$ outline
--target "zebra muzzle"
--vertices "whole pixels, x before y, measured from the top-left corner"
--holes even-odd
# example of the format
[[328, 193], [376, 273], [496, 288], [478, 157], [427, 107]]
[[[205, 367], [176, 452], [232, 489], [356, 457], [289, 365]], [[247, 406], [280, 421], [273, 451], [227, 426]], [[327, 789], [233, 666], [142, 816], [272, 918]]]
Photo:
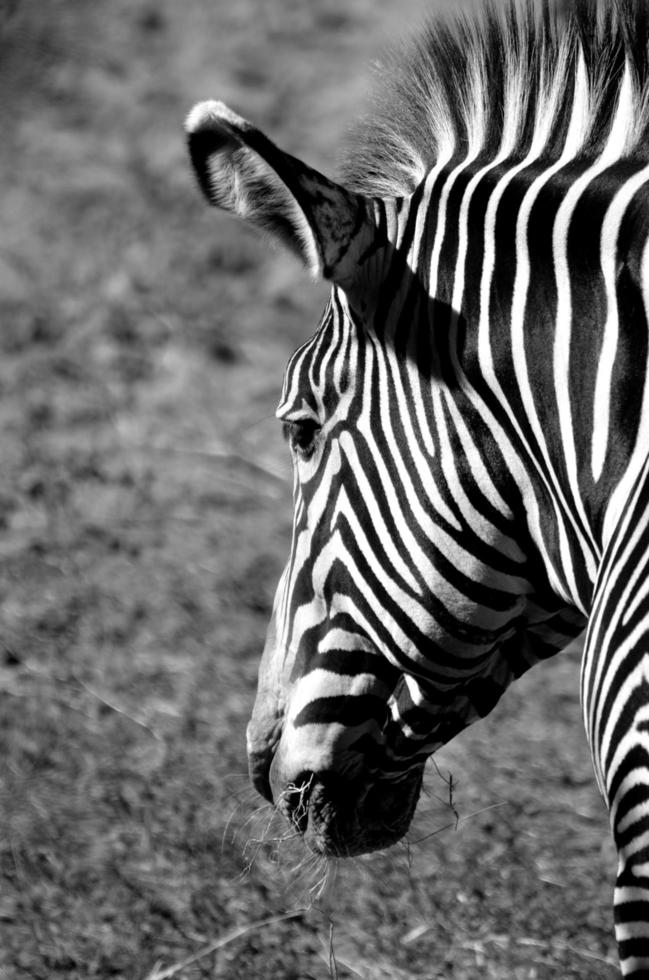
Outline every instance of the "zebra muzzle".
[[328, 818], [334, 817], [335, 797], [327, 781], [312, 772], [303, 774], [296, 780], [288, 784], [286, 788], [281, 793], [277, 802], [277, 808], [303, 837], [314, 830], [314, 823], [323, 824]]
[[315, 772], [303, 774], [294, 781], [290, 782], [281, 793], [277, 803], [277, 808], [283, 815], [295, 828], [300, 834], [304, 835], [308, 829], [309, 813], [311, 805], [311, 795], [317, 786]]
[[277, 809], [302, 837], [309, 848], [317, 854], [340, 855], [349, 853], [349, 829], [347, 816], [352, 808], [349, 804], [358, 804], [359, 797], [352, 787], [329, 775], [306, 772], [286, 786], [279, 796], [276, 803]]
[[[346, 751], [333, 752], [328, 745], [326, 753], [314, 751], [310, 742], [300, 744], [295, 735], [289, 749], [288, 740], [278, 736], [279, 725], [273, 731], [273, 737], [269, 738], [267, 729], [261, 738], [258, 728], [251, 724], [248, 730], [248, 746], [250, 773], [254, 786], [268, 801], [273, 803], [295, 833], [300, 835], [309, 849], [317, 854], [340, 857], [357, 855], [389, 846], [401, 838], [409, 826], [419, 792], [423, 763], [406, 773], [386, 772], [380, 746], [373, 739], [361, 738], [345, 746]], [[319, 768], [311, 764], [313, 759], [324, 764]]]
[[276, 804], [278, 810], [301, 836], [309, 849], [319, 855], [346, 857], [362, 854], [394, 844], [407, 830], [417, 801], [421, 780], [421, 771], [417, 771], [398, 784], [379, 780], [369, 783], [351, 783], [330, 773], [318, 774], [307, 771], [286, 786], [279, 795]]

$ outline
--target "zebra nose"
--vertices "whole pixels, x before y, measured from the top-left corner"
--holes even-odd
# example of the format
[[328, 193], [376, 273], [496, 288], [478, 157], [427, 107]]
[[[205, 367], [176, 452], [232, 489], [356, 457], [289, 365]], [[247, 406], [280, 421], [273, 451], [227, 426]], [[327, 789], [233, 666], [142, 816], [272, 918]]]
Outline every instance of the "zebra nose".
[[269, 802], [273, 804], [273, 794], [271, 786], [270, 771], [273, 760], [281, 734], [281, 726], [275, 717], [271, 721], [265, 717], [253, 717], [247, 727], [247, 749], [249, 776], [252, 783], [257, 792]]
[[266, 752], [248, 751], [248, 759], [249, 775], [252, 783], [257, 792], [269, 802], [273, 804], [273, 795], [269, 777], [272, 755]]

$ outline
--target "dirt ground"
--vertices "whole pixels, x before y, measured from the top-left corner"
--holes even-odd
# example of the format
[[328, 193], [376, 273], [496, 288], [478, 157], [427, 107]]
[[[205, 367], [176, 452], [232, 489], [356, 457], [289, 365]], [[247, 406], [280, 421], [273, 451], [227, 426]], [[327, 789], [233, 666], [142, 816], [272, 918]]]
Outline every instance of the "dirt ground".
[[370, 63], [385, 42], [416, 23], [424, 3], [381, 0], [103, 0], [0, 0], [0, 175], [3, 190], [0, 253], [0, 976], [4, 980], [165, 980], [296, 980], [361, 977], [365, 980], [586, 980], [617, 977], [610, 908], [615, 861], [581, 726], [576, 655], [542, 666], [510, 692], [494, 715], [439, 755], [408, 842], [391, 852], [331, 868], [328, 875], [295, 844], [278, 842], [281, 828], [247, 786], [244, 734], [273, 588], [287, 551], [290, 531], [290, 475], [286, 450], [273, 417], [285, 359], [315, 327], [324, 296], [295, 264], [231, 220], [206, 209], [189, 174], [181, 126], [186, 112], [199, 98], [221, 97], [311, 164], [331, 173], [347, 127], [361, 107]]

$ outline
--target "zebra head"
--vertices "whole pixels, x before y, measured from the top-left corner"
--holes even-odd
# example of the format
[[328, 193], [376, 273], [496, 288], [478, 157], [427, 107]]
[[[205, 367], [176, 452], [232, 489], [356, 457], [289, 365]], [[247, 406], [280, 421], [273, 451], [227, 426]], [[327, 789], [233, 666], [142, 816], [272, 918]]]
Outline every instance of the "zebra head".
[[509, 472], [489, 421], [463, 393], [456, 368], [461, 326], [450, 305], [429, 294], [430, 254], [425, 269], [419, 263], [427, 207], [425, 183], [409, 198], [374, 198], [344, 189], [277, 148], [263, 134], [218, 102], [198, 104], [188, 118], [190, 156], [207, 200], [259, 224], [295, 252], [315, 275], [332, 281], [331, 298], [317, 333], [290, 358], [277, 414], [284, 427], [294, 461], [294, 527], [290, 556], [279, 584], [260, 669], [258, 692], [247, 736], [253, 784], [297, 826], [314, 850], [328, 854], [358, 854], [394, 843], [406, 832], [417, 802], [424, 764], [429, 755], [477, 718], [489, 712], [511, 679], [544, 654], [528, 629], [549, 621], [556, 612], [529, 583], [530, 558], [514, 530], [516, 504], [504, 498]]

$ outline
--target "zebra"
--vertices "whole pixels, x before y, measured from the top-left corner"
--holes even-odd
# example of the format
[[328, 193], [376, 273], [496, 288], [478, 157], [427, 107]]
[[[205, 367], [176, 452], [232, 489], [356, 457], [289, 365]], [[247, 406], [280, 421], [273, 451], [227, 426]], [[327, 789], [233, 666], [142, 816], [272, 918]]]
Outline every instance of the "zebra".
[[511, 682], [585, 632], [581, 679], [583, 715], [598, 784], [607, 804], [619, 861], [614, 897], [616, 938], [624, 977], [649, 978], [649, 148], [649, 5], [646, 0], [488, 0], [437, 14], [384, 76], [377, 104], [360, 125], [339, 180], [334, 182], [276, 146], [262, 132], [218, 101], [200, 102], [187, 117], [189, 151], [198, 182], [210, 203], [247, 218], [298, 255], [313, 277], [331, 282], [331, 296], [316, 333], [288, 362], [278, 411], [294, 465], [294, 523], [290, 554], [276, 591], [247, 738], [252, 781], [321, 855], [353, 855], [388, 846], [404, 836], [414, 813], [427, 758], [475, 720], [488, 714]]

